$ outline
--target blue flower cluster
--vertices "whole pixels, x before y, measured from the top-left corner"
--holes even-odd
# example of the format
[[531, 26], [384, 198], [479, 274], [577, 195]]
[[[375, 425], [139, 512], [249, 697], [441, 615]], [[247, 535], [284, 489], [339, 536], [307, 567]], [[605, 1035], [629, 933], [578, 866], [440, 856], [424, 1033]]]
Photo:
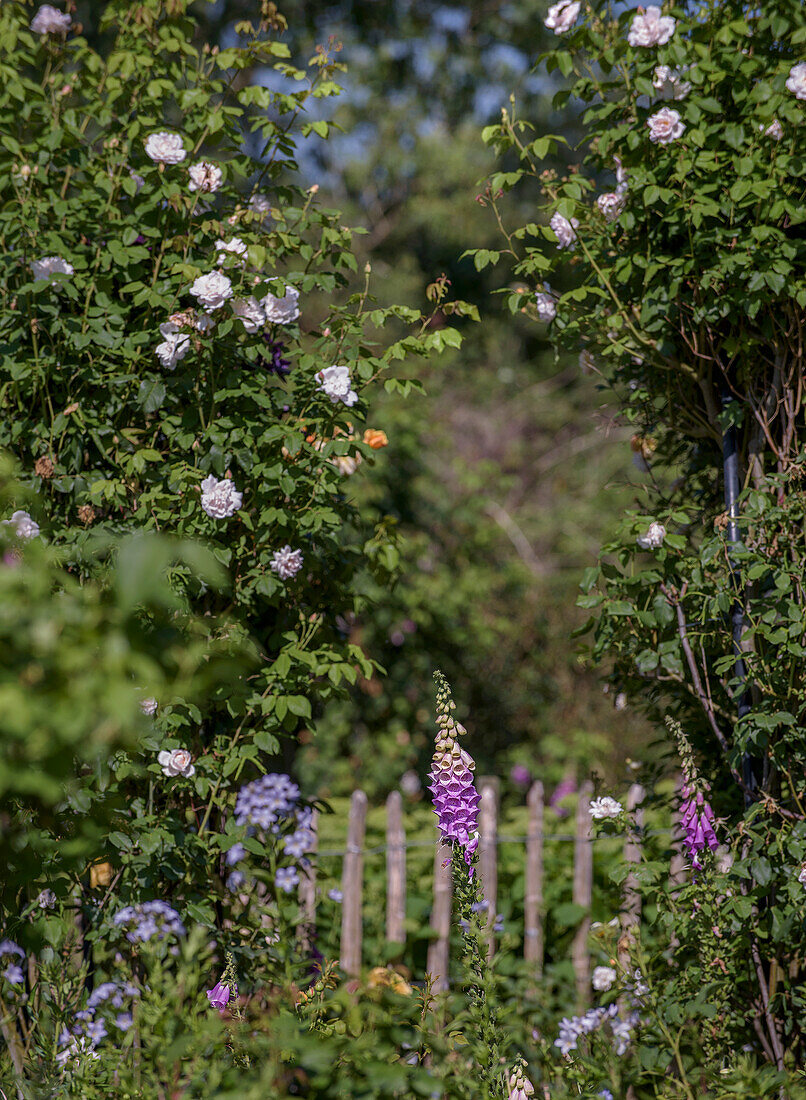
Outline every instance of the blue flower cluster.
[[0, 972], [5, 980], [12, 985], [22, 985], [24, 981], [24, 974], [16, 959], [25, 960], [25, 951], [11, 939], [3, 939], [0, 943], [0, 967], [4, 968]]
[[112, 922], [115, 926], [125, 928], [126, 939], [133, 944], [147, 942], [153, 939], [162, 940], [169, 936], [185, 936], [186, 930], [177, 912], [168, 904], [159, 899], [127, 906], [117, 912]]
[[[235, 809], [235, 824], [247, 827], [249, 833], [280, 833], [282, 828], [294, 828], [283, 837], [283, 851], [285, 856], [306, 867], [305, 854], [311, 850], [315, 839], [313, 829], [313, 809], [299, 805], [300, 789], [286, 774], [270, 773], [245, 785], [238, 793]], [[289, 894], [300, 880], [297, 866], [285, 866], [277, 869], [275, 876], [275, 887]], [[246, 857], [246, 851], [242, 844], [236, 843], [226, 852], [225, 861], [228, 867], [233, 867]], [[227, 877], [227, 887], [232, 891], [238, 890], [246, 879], [241, 870], [232, 870]]]
[[75, 1055], [92, 1051], [109, 1033], [109, 1026], [124, 1034], [133, 1024], [132, 1008], [134, 1000], [140, 996], [138, 988], [130, 982], [118, 982], [110, 981], [101, 984], [90, 994], [85, 1008], [75, 1013], [73, 1028], [63, 1028], [59, 1038], [60, 1054], [57, 1059], [63, 1064]]

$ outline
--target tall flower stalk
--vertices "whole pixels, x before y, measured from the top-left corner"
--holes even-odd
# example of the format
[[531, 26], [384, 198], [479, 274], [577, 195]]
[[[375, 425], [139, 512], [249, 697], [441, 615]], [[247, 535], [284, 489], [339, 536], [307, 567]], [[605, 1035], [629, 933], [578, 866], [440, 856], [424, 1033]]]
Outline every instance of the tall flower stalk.
[[494, 1100], [505, 1100], [507, 1089], [500, 1056], [500, 1034], [493, 997], [493, 975], [486, 949], [485, 926], [485, 910], [477, 868], [479, 796], [473, 778], [475, 764], [469, 753], [460, 747], [458, 740], [467, 731], [453, 716], [455, 706], [448, 683], [439, 670], [434, 675], [437, 687], [436, 706], [437, 735], [429, 783], [442, 843], [451, 849], [447, 859], [451, 866], [454, 892], [464, 948], [464, 963], [471, 1016], [478, 1038], [480, 1050], [479, 1075], [484, 1097]]

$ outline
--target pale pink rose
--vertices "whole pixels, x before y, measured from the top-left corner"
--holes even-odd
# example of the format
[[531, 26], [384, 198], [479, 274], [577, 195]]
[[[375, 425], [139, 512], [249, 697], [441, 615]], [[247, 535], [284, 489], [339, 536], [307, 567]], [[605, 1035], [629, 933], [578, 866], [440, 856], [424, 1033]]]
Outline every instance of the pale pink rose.
[[159, 753], [157, 759], [162, 768], [163, 774], [168, 777], [182, 776], [188, 778], [192, 777], [195, 773], [195, 767], [192, 762], [192, 755], [187, 749], [164, 750]]
[[573, 0], [560, 0], [550, 7], [545, 22], [545, 26], [557, 35], [561, 35], [569, 31], [577, 19], [582, 4]]
[[145, 142], [145, 151], [147, 156], [154, 161], [163, 164], [174, 165], [184, 160], [187, 155], [181, 135], [173, 132], [162, 131], [151, 134]]
[[674, 32], [676, 24], [674, 18], [667, 16], [663, 16], [660, 7], [650, 5], [643, 12], [639, 11], [634, 18], [629, 31], [628, 38], [629, 44], [634, 47], [652, 47], [665, 44], [669, 41]]
[[624, 208], [626, 200], [625, 195], [615, 192], [600, 195], [597, 199], [596, 202], [598, 208], [608, 222], [614, 222]]
[[231, 298], [233, 293], [230, 279], [219, 271], [214, 271], [206, 275], [200, 276], [195, 280], [190, 289], [190, 293], [196, 297], [205, 310], [220, 308]]
[[550, 219], [550, 227], [555, 234], [558, 242], [557, 249], [573, 248], [577, 239], [577, 236], [575, 231], [579, 224], [578, 220], [575, 218], [568, 219], [556, 211]]
[[774, 119], [765, 127], [763, 123], [758, 126], [764, 137], [768, 137], [776, 141], [780, 141], [784, 135], [782, 124], [778, 119]]
[[66, 34], [71, 26], [71, 16], [60, 12], [50, 4], [43, 4], [37, 11], [30, 24], [30, 29], [36, 34]]
[[213, 518], [219, 519], [228, 518], [235, 514], [242, 505], [243, 494], [236, 489], [232, 480], [228, 479], [219, 480], [211, 474], [201, 482], [201, 497], [200, 504], [205, 513]]
[[685, 130], [685, 125], [682, 121], [679, 113], [674, 109], [665, 107], [647, 119], [647, 124], [650, 131], [650, 142], [666, 145], [681, 137]]
[[190, 180], [188, 187], [190, 191], [215, 192], [220, 188], [223, 178], [222, 170], [217, 166], [211, 163], [202, 161], [190, 166], [189, 171]]
[[786, 84], [786, 88], [800, 100], [806, 100], [806, 62], [801, 62], [796, 64], [791, 69]]

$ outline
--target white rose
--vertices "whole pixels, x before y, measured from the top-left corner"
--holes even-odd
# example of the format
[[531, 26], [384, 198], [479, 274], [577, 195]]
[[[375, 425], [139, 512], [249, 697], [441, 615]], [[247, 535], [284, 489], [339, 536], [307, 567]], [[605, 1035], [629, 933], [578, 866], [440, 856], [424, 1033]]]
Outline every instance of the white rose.
[[194, 282], [190, 289], [190, 293], [194, 295], [205, 309], [216, 309], [224, 305], [232, 296], [232, 285], [230, 279], [219, 271], [214, 271], [206, 275], [199, 276]]
[[614, 221], [619, 215], [623, 209], [626, 201], [625, 195], [617, 192], [602, 194], [597, 198], [596, 203], [598, 208], [608, 222]]
[[185, 749], [175, 749], [171, 750], [164, 750], [159, 753], [157, 759], [162, 768], [163, 774], [168, 777], [175, 777], [180, 775], [189, 778], [195, 774], [195, 767], [192, 762], [192, 757], [189, 751]]
[[40, 527], [32, 518], [27, 511], [19, 510], [14, 512], [9, 520], [2, 521], [2, 525], [6, 525], [13, 526], [15, 535], [19, 538], [24, 539], [30, 539], [40, 535]]
[[601, 992], [606, 991], [611, 988], [617, 977], [617, 973], [615, 969], [605, 966], [597, 966], [594, 970], [592, 976], [592, 985], [594, 989]]
[[550, 227], [555, 234], [558, 242], [557, 249], [573, 248], [577, 238], [575, 231], [579, 224], [577, 218], [571, 218], [570, 221], [558, 212], [555, 212], [550, 219]]
[[676, 100], [682, 100], [691, 90], [691, 84], [683, 80], [681, 71], [663, 65], [655, 66], [653, 81], [653, 86], [659, 91], [670, 96]]
[[30, 24], [30, 29], [36, 34], [66, 34], [71, 25], [71, 16], [60, 12], [50, 4], [43, 4], [37, 11]]
[[249, 210], [254, 214], [262, 218], [268, 217], [271, 213], [271, 201], [267, 195], [260, 193], [256, 193], [249, 201]]
[[181, 333], [175, 324], [167, 322], [160, 326], [160, 332], [164, 339], [155, 349], [155, 353], [164, 367], [171, 370], [175, 369], [177, 363], [183, 359], [191, 348], [189, 336]]
[[591, 801], [589, 805], [589, 812], [592, 818], [596, 819], [613, 818], [617, 817], [624, 811], [621, 803], [609, 796], [605, 796]]
[[223, 178], [222, 170], [217, 166], [211, 163], [202, 161], [190, 166], [189, 171], [190, 182], [188, 186], [190, 191], [215, 192], [220, 188]]
[[70, 263], [58, 256], [47, 256], [38, 261], [33, 261], [31, 266], [33, 274], [35, 280], [45, 279], [49, 279], [51, 285], [58, 285], [59, 281], [50, 277], [56, 273], [70, 275], [74, 274], [74, 268]]
[[220, 265], [224, 264], [230, 256], [241, 257], [246, 257], [248, 250], [247, 246], [243, 240], [237, 237], [233, 237], [229, 242], [219, 238], [216, 242], [216, 248], [220, 249], [216, 262]]
[[266, 322], [264, 311], [254, 297], [234, 299], [232, 303], [232, 311], [241, 321], [246, 331], [251, 334], [257, 332]]
[[158, 708], [158, 702], [156, 698], [150, 697], [141, 699], [140, 704], [140, 709], [143, 714], [149, 716], [153, 716], [156, 712]]
[[791, 69], [786, 84], [787, 90], [794, 94], [800, 100], [806, 100], [806, 62], [801, 62], [794, 65]]
[[212, 518], [222, 519], [231, 517], [242, 505], [243, 494], [236, 490], [233, 482], [229, 479], [219, 480], [212, 475], [210, 475], [201, 482], [201, 507]]
[[52, 889], [46, 888], [39, 893], [37, 900], [38, 906], [43, 909], [51, 909], [55, 907], [57, 903], [57, 899], [56, 895]]
[[292, 323], [299, 318], [300, 312], [298, 303], [299, 299], [299, 290], [286, 284], [284, 297], [278, 297], [270, 292], [261, 300], [267, 323], [284, 324]]
[[650, 131], [650, 142], [666, 145], [681, 137], [685, 130], [685, 125], [682, 121], [679, 113], [674, 109], [665, 107], [647, 119], [647, 124]]
[[676, 23], [673, 17], [661, 15], [661, 7], [653, 6], [648, 6], [644, 12], [639, 12], [635, 17], [631, 25], [628, 36], [628, 43], [634, 47], [650, 47], [666, 44], [673, 35]]
[[341, 402], [348, 406], [354, 405], [358, 399], [357, 393], [352, 390], [349, 367], [334, 365], [317, 372], [316, 377], [320, 383], [318, 388], [328, 396], [333, 404]]
[[181, 135], [173, 132], [161, 131], [150, 135], [145, 143], [145, 151], [148, 157], [156, 162], [173, 165], [179, 163], [184, 160], [187, 154], [184, 148]]
[[545, 26], [557, 35], [562, 35], [571, 29], [579, 14], [581, 3], [574, 0], [560, 0], [549, 9], [545, 22]]
[[556, 316], [557, 310], [556, 300], [554, 296], [550, 291], [548, 284], [544, 284], [544, 291], [538, 291], [535, 295], [535, 301], [538, 318], [541, 322], [548, 323], [552, 321]]
[[662, 545], [666, 535], [666, 529], [664, 525], [654, 520], [649, 526], [645, 534], [637, 537], [636, 541], [638, 545], [644, 549], [653, 549], [658, 548]]
[[782, 124], [778, 119], [774, 119], [765, 127], [763, 123], [758, 126], [764, 137], [768, 137], [776, 141], [780, 141], [784, 135]]

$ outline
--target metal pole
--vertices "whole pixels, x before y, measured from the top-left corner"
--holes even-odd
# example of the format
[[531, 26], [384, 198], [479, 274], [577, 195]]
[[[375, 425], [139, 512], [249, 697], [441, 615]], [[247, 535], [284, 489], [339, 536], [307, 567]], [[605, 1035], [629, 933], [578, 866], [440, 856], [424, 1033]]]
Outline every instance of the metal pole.
[[[724, 499], [728, 517], [727, 536], [729, 547], [729, 564], [735, 595], [731, 610], [731, 632], [735, 657], [734, 672], [742, 685], [739, 695], [737, 707], [738, 719], [742, 718], [750, 711], [750, 699], [746, 667], [742, 652], [741, 641], [744, 630], [744, 616], [741, 579], [730, 549], [740, 543], [739, 514], [738, 500], [740, 491], [739, 460], [735, 425], [731, 424], [723, 430]], [[742, 755], [742, 776], [745, 786], [745, 800], [748, 805], [758, 785], [755, 772], [755, 762], [748, 752]], [[729, 407], [734, 398], [727, 392], [723, 390], [722, 399], [723, 411]]]

